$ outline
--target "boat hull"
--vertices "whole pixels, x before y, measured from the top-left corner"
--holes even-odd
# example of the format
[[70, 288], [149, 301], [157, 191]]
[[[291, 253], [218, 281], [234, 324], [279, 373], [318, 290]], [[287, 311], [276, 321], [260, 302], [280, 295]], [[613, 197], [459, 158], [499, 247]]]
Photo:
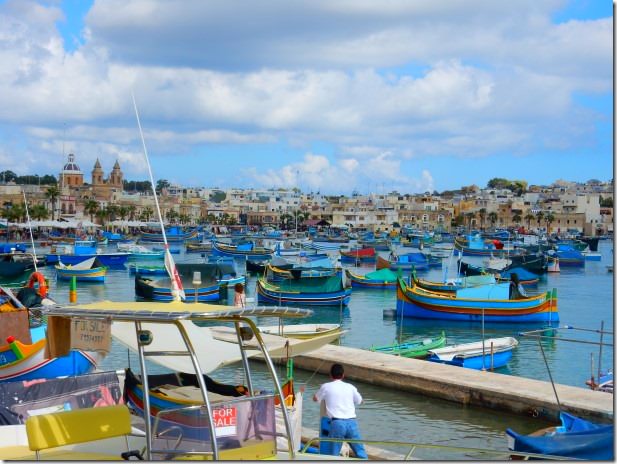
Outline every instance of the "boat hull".
[[425, 291], [416, 287], [408, 287], [403, 280], [399, 279], [397, 289], [397, 299], [396, 312], [397, 316], [424, 319], [437, 319], [457, 321], [479, 322], [483, 320], [487, 322], [558, 322], [557, 298], [550, 292], [532, 298], [517, 300], [458, 299], [451, 295]]
[[348, 305], [351, 297], [351, 287], [337, 292], [327, 293], [306, 293], [288, 292], [266, 288], [258, 279], [257, 290], [258, 302], [267, 304], [286, 305], [292, 305], [296, 304], [300, 305], [321, 306], [331, 306]]
[[490, 347], [486, 346], [486, 355], [479, 354], [478, 356], [468, 357], [455, 357], [450, 361], [443, 361], [433, 355], [428, 358], [429, 361], [469, 368], [478, 370], [487, 369], [495, 369], [503, 367], [512, 359], [512, 349], [490, 354]]
[[50, 264], [61, 262], [66, 265], [73, 265], [78, 264], [90, 258], [96, 257], [103, 266], [114, 267], [123, 266], [128, 261], [129, 253], [120, 253], [106, 254], [86, 254], [82, 255], [64, 254], [50, 254], [46, 255], [47, 263]]

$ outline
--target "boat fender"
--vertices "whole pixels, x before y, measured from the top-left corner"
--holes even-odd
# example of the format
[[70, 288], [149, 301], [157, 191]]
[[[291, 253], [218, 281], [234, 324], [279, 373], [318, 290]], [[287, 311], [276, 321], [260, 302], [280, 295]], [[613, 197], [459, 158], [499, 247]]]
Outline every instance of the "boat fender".
[[45, 277], [39, 272], [33, 272], [28, 282], [27, 287], [34, 288], [35, 282], [39, 283], [38, 284], [38, 294], [42, 297], [46, 297], [48, 288], [46, 282]]

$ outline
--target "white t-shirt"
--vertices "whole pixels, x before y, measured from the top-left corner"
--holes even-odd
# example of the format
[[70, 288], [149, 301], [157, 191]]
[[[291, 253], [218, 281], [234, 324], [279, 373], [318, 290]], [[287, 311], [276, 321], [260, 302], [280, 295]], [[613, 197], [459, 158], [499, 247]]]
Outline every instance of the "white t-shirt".
[[361, 404], [362, 398], [355, 386], [338, 379], [321, 385], [316, 394], [317, 401], [324, 401], [326, 406], [327, 417], [341, 419], [350, 419], [356, 417], [355, 410], [355, 404]]

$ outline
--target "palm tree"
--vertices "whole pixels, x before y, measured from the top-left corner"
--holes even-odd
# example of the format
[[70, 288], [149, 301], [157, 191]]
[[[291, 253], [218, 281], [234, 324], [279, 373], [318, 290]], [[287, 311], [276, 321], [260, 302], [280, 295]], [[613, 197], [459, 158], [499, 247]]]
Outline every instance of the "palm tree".
[[134, 216], [136, 211], [136, 206], [134, 205], [129, 205], [127, 208], [129, 216], [129, 220], [132, 221], [134, 220]]
[[555, 219], [554, 215], [550, 212], [546, 215], [545, 219], [547, 224], [547, 234], [551, 233], [550, 232], [550, 225]]
[[30, 216], [35, 220], [43, 220], [48, 218], [49, 214], [49, 212], [45, 206], [40, 204], [38, 204], [33, 206], [30, 210]]
[[527, 223], [527, 229], [530, 230], [530, 227], [531, 221], [535, 219], [535, 217], [532, 213], [528, 213], [524, 218]]
[[128, 208], [125, 206], [120, 206], [118, 209], [118, 213], [121, 219], [124, 221], [129, 213]]
[[149, 222], [154, 212], [152, 208], [148, 206], [143, 209], [141, 213], [141, 217], [145, 219], [146, 222]]
[[107, 214], [110, 220], [112, 221], [116, 220], [116, 216], [118, 215], [119, 209], [118, 205], [113, 204], [109, 204], [107, 207]]
[[95, 216], [99, 219], [102, 226], [103, 226], [104, 228], [106, 219], [110, 217], [109, 206], [106, 208], [100, 208], [96, 211]]
[[536, 218], [538, 222], [538, 226], [540, 226], [542, 221], [544, 218], [544, 213], [541, 211], [540, 211], [536, 214]]
[[166, 216], [167, 220], [171, 223], [172, 223], [177, 220], [178, 216], [179, 216], [177, 212], [175, 210], [171, 209], [167, 211]]
[[50, 201], [52, 208], [52, 220], [56, 219], [55, 218], [56, 204], [61, 192], [57, 185], [52, 185], [47, 188], [47, 190], [45, 194], [46, 198]]
[[495, 222], [496, 223], [498, 218], [498, 214], [495, 212], [491, 212], [488, 214], [488, 218], [491, 223], [491, 224], [494, 229]]
[[484, 208], [481, 208], [478, 212], [481, 222], [481, 229], [484, 230], [484, 225], [487, 212], [488, 211]]
[[90, 215], [90, 218], [91, 222], [94, 222], [94, 216], [97, 212], [99, 209], [99, 202], [93, 199], [88, 199], [84, 204], [84, 211], [85, 213]]
[[521, 217], [517, 212], [512, 218], [513, 222], [519, 225], [522, 218]]

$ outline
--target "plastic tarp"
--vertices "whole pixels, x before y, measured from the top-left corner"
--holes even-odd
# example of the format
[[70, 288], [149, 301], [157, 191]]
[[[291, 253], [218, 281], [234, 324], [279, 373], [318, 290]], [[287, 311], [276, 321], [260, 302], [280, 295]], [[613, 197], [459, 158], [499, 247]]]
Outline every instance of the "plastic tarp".
[[368, 273], [364, 277], [372, 280], [389, 281], [397, 281], [397, 274], [391, 270], [386, 268]]
[[614, 457], [613, 443], [614, 439], [614, 426], [596, 424], [562, 412], [560, 415], [563, 426], [556, 428], [555, 433], [541, 436], [520, 435], [510, 429], [506, 431], [507, 435], [514, 439], [514, 446], [510, 447], [515, 451], [561, 456], [578, 459], [612, 461]]
[[292, 291], [304, 293], [331, 293], [343, 290], [341, 277], [337, 275], [333, 276], [321, 277], [311, 277], [296, 279], [288, 279], [277, 283], [277, 287], [283, 291]]

